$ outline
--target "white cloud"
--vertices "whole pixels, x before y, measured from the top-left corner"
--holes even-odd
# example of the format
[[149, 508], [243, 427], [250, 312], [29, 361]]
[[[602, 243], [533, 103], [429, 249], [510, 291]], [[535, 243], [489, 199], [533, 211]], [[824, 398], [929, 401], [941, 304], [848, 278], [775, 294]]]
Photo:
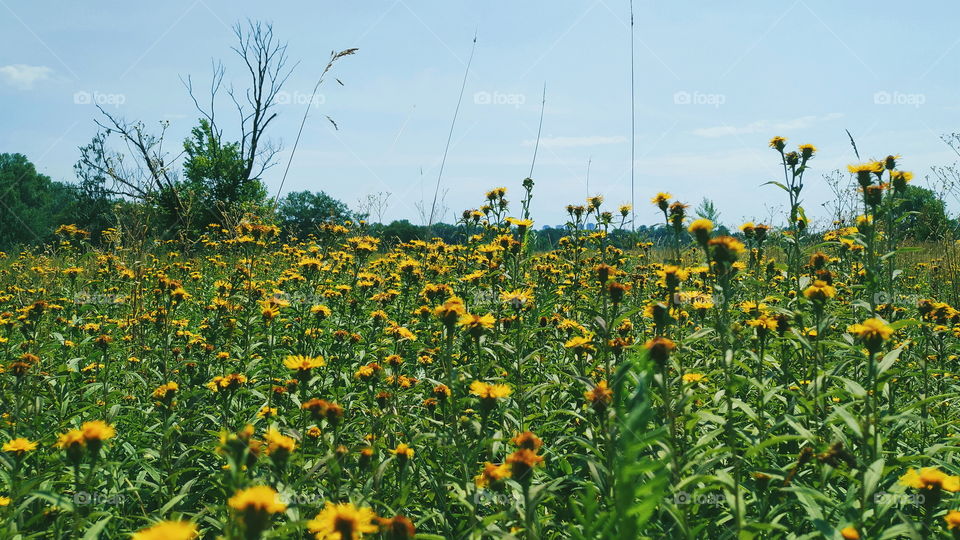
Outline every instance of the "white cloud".
[[[580, 147], [604, 145], [617, 144], [627, 142], [626, 136], [585, 136], [583, 137], [555, 137], [541, 138], [540, 142], [540, 146], [546, 148], [561, 148]], [[522, 141], [522, 146], [534, 146], [536, 142], [535, 138]]]
[[765, 120], [758, 121], [742, 126], [719, 126], [694, 129], [693, 134], [703, 137], [712, 138], [734, 135], [741, 135], [758, 133], [787, 131], [808, 128], [820, 123], [843, 117], [843, 113], [830, 113], [823, 116], [810, 115], [780, 122], [772, 122]]
[[51, 68], [44, 66], [33, 66], [22, 64], [14, 64], [12, 65], [0, 66], [0, 80], [16, 88], [23, 90], [30, 90], [36, 82], [50, 79], [53, 72]]

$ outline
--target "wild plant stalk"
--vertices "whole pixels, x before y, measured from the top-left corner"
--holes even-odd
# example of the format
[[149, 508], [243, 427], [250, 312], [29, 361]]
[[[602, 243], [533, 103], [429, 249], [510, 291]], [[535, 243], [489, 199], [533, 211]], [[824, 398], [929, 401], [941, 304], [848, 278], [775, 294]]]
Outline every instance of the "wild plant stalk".
[[799, 290], [800, 270], [802, 251], [801, 247], [802, 235], [806, 228], [807, 218], [802, 207], [800, 198], [803, 187], [803, 177], [807, 167], [807, 162], [814, 156], [815, 148], [811, 145], [801, 145], [797, 151], [785, 152], [785, 139], [781, 137], [774, 137], [770, 142], [770, 146], [780, 154], [784, 177], [784, 182], [766, 182], [779, 187], [788, 193], [789, 203], [789, 222], [788, 226], [789, 234], [787, 238], [788, 281], [793, 283], [795, 290]]
[[444, 168], [456, 122], [459, 112], [463, 95], [476, 47], [477, 37], [475, 33], [472, 44], [471, 52], [466, 65], [463, 79], [456, 106], [446, 142], [445, 147], [439, 168], [437, 181], [430, 209], [427, 226], [431, 236], [434, 216]]
[[734, 361], [735, 345], [731, 330], [730, 308], [732, 303], [732, 270], [731, 261], [720, 260], [714, 255], [713, 260], [713, 267], [716, 274], [716, 282], [720, 292], [720, 305], [716, 312], [714, 329], [720, 338], [720, 343], [724, 358], [724, 378], [725, 424], [724, 428], [730, 461], [734, 472], [732, 489], [734, 522], [736, 532], [735, 536], [739, 537], [743, 527], [743, 510], [741, 506], [741, 460], [738, 452], [734, 421], [735, 414], [733, 404], [735, 365]]
[[[824, 306], [822, 301], [814, 301], [814, 319], [816, 335], [812, 336], [813, 346], [813, 350], [811, 370], [812, 374], [811, 379], [814, 386], [814, 419], [820, 418], [821, 397], [822, 391], [820, 383], [819, 367], [822, 363], [821, 340], [821, 335], [823, 331], [823, 326]], [[818, 434], [823, 432], [826, 428], [823, 422], [816, 422]]]
[[636, 234], [636, 216], [635, 211], [636, 207], [635, 194], [635, 148], [636, 150], [635, 135], [635, 64], [634, 57], [635, 53], [634, 40], [634, 21], [633, 0], [630, 0], [630, 76], [631, 82], [630, 86], [631, 102], [631, 153], [630, 157], [631, 161], [630, 165], [631, 205], [631, 216], [632, 232]]
[[325, 76], [332, 68], [335, 62], [341, 58], [354, 54], [359, 49], [355, 48], [350, 48], [339, 52], [331, 53], [331, 57], [314, 86], [311, 94], [310, 99], [307, 103], [293, 146], [278, 187], [277, 192], [271, 205], [272, 211], [276, 210], [281, 192], [300, 141], [310, 109], [313, 105], [316, 94], [323, 82]]
[[[545, 104], [546, 81], [544, 82], [542, 94], [541, 107], [536, 141], [535, 142], [532, 160], [530, 170], [527, 178], [533, 178], [534, 169], [542, 132]], [[529, 214], [528, 209], [525, 206], [524, 219], [529, 219]]]

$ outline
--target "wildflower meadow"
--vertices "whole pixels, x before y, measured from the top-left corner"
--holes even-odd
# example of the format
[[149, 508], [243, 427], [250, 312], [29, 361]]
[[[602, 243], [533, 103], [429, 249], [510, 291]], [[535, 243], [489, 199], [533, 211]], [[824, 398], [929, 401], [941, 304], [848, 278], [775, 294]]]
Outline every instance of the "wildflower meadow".
[[960, 465], [956, 463], [959, 311], [954, 246], [936, 257], [901, 238], [902, 196], [912, 178], [894, 156], [849, 166], [860, 217], [837, 229], [812, 232], [800, 203], [804, 181], [818, 150], [774, 137], [769, 150], [785, 173], [763, 193], [788, 201], [787, 228], [751, 222], [723, 235], [709, 219], [693, 219], [682, 200], [663, 192], [651, 198], [669, 235], [656, 246], [624, 225], [631, 207], [609, 208], [600, 195], [569, 206], [565, 233], [553, 250], [533, 249], [537, 232], [527, 208], [538, 187], [528, 178], [518, 193], [493, 188], [458, 220], [464, 243], [424, 240], [391, 243], [371, 234], [365, 221], [330, 222], [303, 236], [290, 236], [272, 223], [248, 217], [229, 227], [213, 224], [196, 242], [130, 246], [111, 228], [96, 247], [82, 228], [61, 225], [57, 243], [0, 258], [0, 397], [3, 403], [0, 513], [4, 538], [254, 539], [259, 538], [950, 538], [960, 531]]

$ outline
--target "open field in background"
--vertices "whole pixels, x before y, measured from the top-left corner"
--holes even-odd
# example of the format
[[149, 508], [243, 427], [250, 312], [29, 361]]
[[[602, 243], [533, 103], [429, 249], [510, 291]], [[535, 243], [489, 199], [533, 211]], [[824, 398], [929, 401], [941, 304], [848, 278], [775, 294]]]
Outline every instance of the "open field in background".
[[389, 247], [361, 222], [327, 223], [296, 239], [251, 216], [232, 227], [213, 226], [195, 242], [130, 243], [124, 230], [109, 230], [98, 247], [78, 227], [61, 226], [55, 243], [0, 259], [0, 375], [3, 538], [12, 538], [424, 538], [951, 538], [960, 532], [960, 466], [957, 462], [960, 311], [956, 311], [958, 258], [954, 241], [918, 243], [907, 238], [902, 200], [912, 175], [897, 170], [895, 158], [851, 166], [860, 215], [838, 230], [809, 232], [800, 200], [807, 162], [817, 150], [806, 144], [793, 153], [779, 136], [769, 143], [783, 161], [789, 210], [784, 229], [754, 222], [727, 236], [665, 192], [652, 199], [663, 215], [666, 239], [657, 246], [619, 227], [632, 209], [608, 209], [600, 196], [570, 206], [567, 230], [555, 251], [538, 252], [528, 204], [537, 188], [531, 180], [511, 203], [504, 188], [493, 189], [459, 224], [466, 243], [416, 240]]
[[[6, 104], [0, 138], [0, 540], [568, 540], [960, 540], [960, 135], [956, 104], [959, 6], [942, 1], [930, 12], [889, 2], [758, 3], [734, 11], [721, 4], [592, 0], [577, 2], [319, 2], [288, 6], [232, 0], [171, 0], [92, 10], [86, 3], [1, 2], [0, 100]], [[849, 29], [880, 29], [877, 40]]]

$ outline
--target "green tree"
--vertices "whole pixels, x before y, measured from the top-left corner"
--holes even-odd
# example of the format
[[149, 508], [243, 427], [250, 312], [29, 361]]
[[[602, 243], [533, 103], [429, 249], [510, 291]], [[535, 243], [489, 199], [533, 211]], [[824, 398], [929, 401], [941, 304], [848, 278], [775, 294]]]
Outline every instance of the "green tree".
[[719, 223], [720, 219], [720, 214], [712, 200], [705, 198], [704, 197], [695, 210], [695, 213], [698, 218], [708, 219], [714, 223]]
[[729, 231], [724, 225], [720, 223], [720, 214], [713, 201], [704, 197], [695, 210], [695, 213], [698, 218], [707, 219], [714, 223], [718, 235], [728, 235]]
[[35, 167], [24, 155], [3, 153], [0, 157], [0, 249], [8, 249], [20, 245], [35, 243], [49, 237], [55, 227], [63, 222], [65, 215], [74, 205], [74, 192], [71, 186], [53, 181], [47, 176], [37, 172]]
[[328, 195], [324, 192], [296, 191], [288, 194], [280, 200], [277, 211], [283, 230], [290, 234], [301, 235], [316, 231], [316, 227], [324, 223], [345, 221], [356, 218], [344, 203]]
[[198, 206], [194, 211], [200, 223], [214, 222], [223, 224], [247, 205], [259, 206], [264, 204], [266, 196], [265, 185], [257, 178], [247, 177], [247, 165], [242, 155], [239, 143], [222, 141], [222, 133], [215, 130], [207, 119], [200, 119], [198, 126], [191, 131], [191, 137], [184, 141], [184, 149], [187, 157], [184, 163], [184, 175], [186, 179], [183, 186]]
[[379, 236], [385, 241], [392, 244], [409, 242], [413, 240], [422, 239], [426, 231], [426, 227], [418, 226], [409, 222], [408, 219], [394, 221], [387, 225], [381, 225], [375, 229]]
[[928, 241], [941, 240], [948, 232], [956, 231], [957, 224], [947, 216], [944, 202], [930, 189], [910, 184], [899, 198], [896, 213], [902, 217], [897, 227], [904, 237], [919, 241]]

